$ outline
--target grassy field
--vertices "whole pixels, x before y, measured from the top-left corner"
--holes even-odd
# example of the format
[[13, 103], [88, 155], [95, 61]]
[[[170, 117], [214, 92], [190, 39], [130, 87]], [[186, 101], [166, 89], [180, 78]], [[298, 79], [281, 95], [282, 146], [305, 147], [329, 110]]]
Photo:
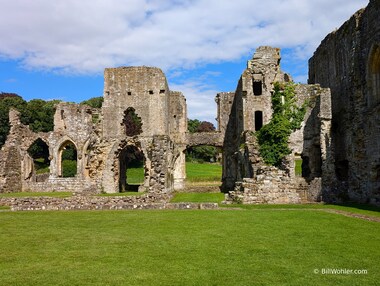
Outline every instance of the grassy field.
[[222, 193], [179, 193], [175, 194], [171, 201], [172, 202], [174, 203], [179, 202], [206, 202], [219, 203], [223, 201], [224, 199], [224, 194]]
[[[186, 162], [186, 173], [188, 182], [215, 182], [220, 183], [222, 175], [222, 166], [218, 164], [202, 163], [203, 164], [198, 163]], [[144, 180], [144, 171], [142, 167], [140, 168], [131, 168], [127, 169], [128, 184], [142, 184]]]
[[[377, 285], [380, 278], [380, 228], [378, 223], [316, 211], [255, 209], [257, 210], [172, 211], [34, 212], [0, 212], [0, 285], [6, 285]], [[323, 269], [364, 269], [368, 273], [361, 275], [322, 275]]]
[[205, 163], [201, 164], [197, 163], [186, 162], [186, 169], [187, 181], [192, 182], [197, 182], [216, 181], [220, 182], [221, 181], [222, 173], [222, 166], [219, 164], [215, 164]]
[[127, 180], [128, 184], [143, 184], [144, 180], [144, 168], [142, 167], [138, 168], [128, 168], [127, 171]]

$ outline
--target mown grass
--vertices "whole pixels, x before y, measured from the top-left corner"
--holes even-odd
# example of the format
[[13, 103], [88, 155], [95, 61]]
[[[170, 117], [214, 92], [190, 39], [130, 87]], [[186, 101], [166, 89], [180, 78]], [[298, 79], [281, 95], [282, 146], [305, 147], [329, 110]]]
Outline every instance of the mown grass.
[[222, 193], [176, 193], [173, 197], [171, 201], [171, 202], [175, 203], [176, 202], [204, 202], [221, 203], [224, 199], [224, 194]]
[[192, 182], [202, 182], [221, 181], [222, 173], [222, 166], [219, 164], [204, 163], [202, 164], [198, 163], [186, 162], [186, 169], [187, 181]]
[[[222, 167], [220, 164], [202, 163], [186, 162], [186, 171], [187, 181], [191, 183], [204, 182], [215, 182], [219, 184], [221, 180], [222, 174]], [[144, 180], [144, 170], [141, 166], [140, 168], [131, 168], [127, 169], [127, 180], [128, 184], [142, 184]]]
[[273, 204], [253, 205], [234, 204], [230, 205], [219, 205], [226, 208], [231, 207], [235, 208], [237, 207], [250, 210], [260, 210], [283, 209], [329, 209], [345, 211], [350, 213], [366, 215], [380, 217], [380, 208], [375, 206], [361, 204], [349, 203], [344, 204], [340, 205], [319, 203], [321, 204], [292, 204], [280, 205], [282, 204], [276, 205]]
[[[195, 211], [171, 211], [35, 212], [0, 212], [0, 285], [7, 285], [377, 285], [380, 278], [379, 264], [380, 252], [380, 224], [328, 213], [298, 210], [282, 212], [266, 210], [247, 211]], [[329, 275], [315, 274], [315, 269], [320, 271], [324, 268], [367, 269], [368, 275]]]
[[0, 193], [0, 197], [15, 197], [13, 198], [22, 197], [39, 197], [43, 196], [48, 197], [56, 197], [60, 198], [73, 196], [71, 192], [16, 192], [14, 193]]
[[127, 171], [127, 180], [128, 184], [133, 185], [138, 185], [143, 184], [144, 180], [144, 168], [142, 167], [137, 167], [135, 168], [128, 168]]

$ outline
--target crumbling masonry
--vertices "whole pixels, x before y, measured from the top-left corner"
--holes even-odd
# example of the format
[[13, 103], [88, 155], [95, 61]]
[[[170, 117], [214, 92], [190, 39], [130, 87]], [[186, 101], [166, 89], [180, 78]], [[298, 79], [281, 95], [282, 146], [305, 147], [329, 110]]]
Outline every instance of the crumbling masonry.
[[[254, 133], [271, 120], [271, 96], [274, 82], [290, 82], [292, 77], [280, 70], [280, 50], [272, 47], [262, 47], [258, 48], [239, 81], [235, 92], [219, 93], [216, 98], [218, 128], [216, 132], [188, 134], [187, 129], [187, 110], [185, 97], [179, 92], [171, 91], [162, 70], [152, 67], [132, 67], [110, 68], [105, 70], [104, 103], [100, 110], [77, 104], [61, 103], [57, 105], [54, 121], [54, 131], [46, 133], [35, 133], [21, 123], [18, 111], [10, 110], [11, 131], [0, 153], [0, 192], [34, 191], [117, 192], [127, 190], [125, 174], [130, 160], [136, 157], [143, 158], [145, 174], [144, 182], [138, 190], [162, 194], [183, 189], [185, 185], [185, 151], [188, 146], [207, 145], [223, 147], [223, 167], [222, 190], [226, 192], [226, 202], [259, 203], [298, 203], [312, 201], [335, 201], [351, 200], [376, 204], [380, 203], [380, 20], [380, 0], [371, 0], [367, 8], [359, 11], [338, 29], [325, 38], [309, 62], [309, 84], [299, 84], [296, 88], [297, 103], [301, 105], [307, 100], [309, 106], [300, 130], [293, 133], [289, 141], [292, 152], [284, 161], [281, 169], [264, 165]], [[38, 139], [44, 141], [49, 148], [50, 174], [37, 175], [28, 149]], [[67, 178], [62, 177], [62, 151], [70, 144], [74, 145], [77, 152], [77, 173], [75, 177]], [[140, 131], [129, 135], [127, 115], [133, 111], [142, 123]], [[295, 176], [295, 160], [302, 160], [302, 176]]]

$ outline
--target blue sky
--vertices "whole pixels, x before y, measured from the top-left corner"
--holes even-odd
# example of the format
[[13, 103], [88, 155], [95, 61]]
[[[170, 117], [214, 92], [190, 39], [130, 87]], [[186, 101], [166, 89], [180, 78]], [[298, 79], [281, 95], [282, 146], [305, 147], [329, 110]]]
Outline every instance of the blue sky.
[[291, 74], [296, 82], [307, 82], [307, 62], [318, 45], [327, 34], [340, 26], [355, 12], [368, 4], [368, 0], [236, 0], [232, 1], [220, 0], [65, 0], [58, 1], [41, 0], [0, 0], [0, 39], [0, 92], [15, 92], [27, 100], [38, 98], [79, 102], [89, 98], [103, 95], [103, 70], [107, 67], [138, 65], [156, 66], [162, 68], [166, 74], [171, 89], [183, 92], [187, 99], [189, 117], [213, 122], [216, 115], [215, 94], [221, 91], [233, 91], [241, 74], [256, 48], [262, 45], [271, 45], [282, 49], [282, 70]]

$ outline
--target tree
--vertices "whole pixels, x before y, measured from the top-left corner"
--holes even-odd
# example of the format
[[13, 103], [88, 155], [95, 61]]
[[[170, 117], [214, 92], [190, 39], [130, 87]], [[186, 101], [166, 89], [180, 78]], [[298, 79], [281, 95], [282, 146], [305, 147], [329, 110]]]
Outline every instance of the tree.
[[196, 119], [188, 119], [188, 130], [190, 133], [194, 133], [197, 132], [198, 127], [201, 123], [202, 122]]
[[27, 104], [25, 100], [24, 101], [21, 97], [15, 96], [11, 96], [13, 97], [5, 97], [0, 100], [0, 148], [5, 142], [10, 129], [9, 120], [9, 111], [11, 107], [15, 108], [19, 110], [25, 110]]
[[60, 102], [57, 100], [50, 101], [46, 101], [39, 99], [35, 99], [28, 102], [25, 110], [21, 110], [21, 122], [26, 125], [29, 125], [30, 129], [35, 132], [48, 132], [54, 130], [54, 121], [55, 105]]
[[203, 121], [198, 125], [196, 133], [197, 132], [211, 132], [215, 131], [215, 129], [214, 125], [210, 122], [206, 121]]
[[54, 126], [54, 121], [55, 105], [60, 102], [57, 100], [50, 101], [46, 101], [39, 99], [35, 99], [27, 102], [20, 97], [16, 96], [8, 96], [0, 99], [0, 147], [4, 144], [10, 129], [9, 120], [9, 109], [12, 107], [18, 110], [21, 114], [20, 119], [23, 124], [28, 125], [32, 131], [37, 132], [48, 132], [53, 130]]
[[124, 112], [124, 116], [123, 123], [125, 127], [125, 132], [127, 136], [134, 136], [138, 135], [142, 133], [142, 122], [140, 117], [135, 113], [135, 109], [131, 107], [130, 107]]
[[80, 104], [88, 105], [89, 106], [93, 108], [101, 108], [104, 100], [104, 97], [100, 96], [101, 97], [94, 97], [87, 100], [81, 102]]

